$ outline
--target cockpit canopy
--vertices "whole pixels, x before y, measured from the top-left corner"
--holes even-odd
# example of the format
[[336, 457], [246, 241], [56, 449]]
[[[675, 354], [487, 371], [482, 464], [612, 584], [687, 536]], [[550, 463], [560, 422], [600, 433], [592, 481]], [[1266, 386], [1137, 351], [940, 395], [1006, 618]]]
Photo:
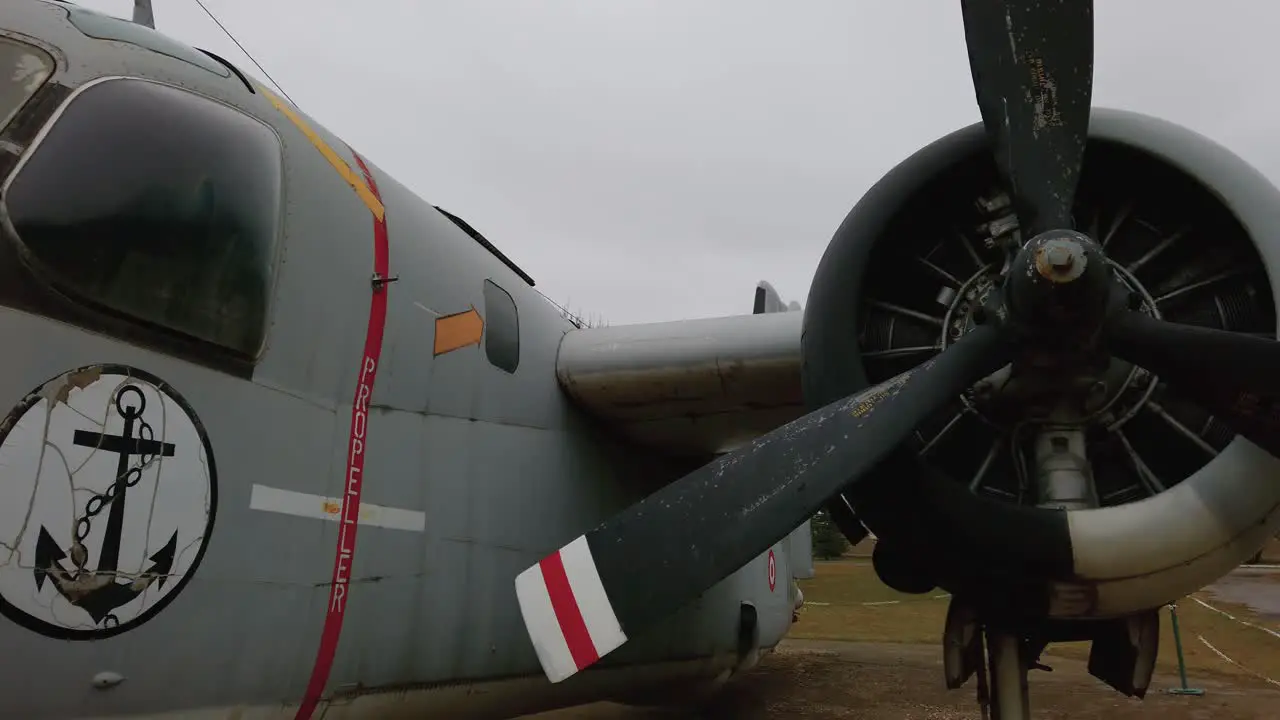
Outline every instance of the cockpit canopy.
[[[178, 88], [140, 79], [112, 78], [81, 87], [53, 118], [6, 186], [3, 197], [7, 216], [29, 266], [65, 296], [153, 327], [211, 343], [246, 358], [257, 358], [265, 343], [281, 222], [282, 152], [278, 137], [269, 126], [221, 103]], [[0, 96], [0, 109], [13, 105], [7, 94]]]

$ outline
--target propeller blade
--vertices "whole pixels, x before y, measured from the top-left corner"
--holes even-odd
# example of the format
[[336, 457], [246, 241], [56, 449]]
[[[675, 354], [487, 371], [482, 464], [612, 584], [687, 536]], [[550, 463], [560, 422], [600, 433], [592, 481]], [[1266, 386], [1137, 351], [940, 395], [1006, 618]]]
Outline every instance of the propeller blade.
[[755, 557], [815, 513], [829, 497], [856, 480], [905, 440], [919, 423], [979, 379], [1007, 364], [1010, 353], [1003, 331], [993, 326], [979, 326], [934, 359], [897, 377], [833, 403], [781, 427], [683, 477], [619, 513], [520, 574], [515, 585], [525, 624], [544, 670], [551, 682], [558, 682], [596, 662], [653, 621], [674, 612]]
[[1236, 431], [1274, 455], [1280, 456], [1280, 342], [1256, 336], [1163, 321], [1135, 311], [1126, 311], [1109, 322], [1106, 329], [1108, 347], [1113, 354], [1148, 370], [1177, 389], [1180, 394], [1198, 401]]
[[1091, 104], [1093, 61], [1093, 0], [1028, 0], [1024, 3], [992, 0], [962, 0], [962, 11], [967, 45], [977, 101], [998, 167], [1010, 191], [1025, 239], [1047, 230], [1072, 228], [1071, 213], [1087, 137]]

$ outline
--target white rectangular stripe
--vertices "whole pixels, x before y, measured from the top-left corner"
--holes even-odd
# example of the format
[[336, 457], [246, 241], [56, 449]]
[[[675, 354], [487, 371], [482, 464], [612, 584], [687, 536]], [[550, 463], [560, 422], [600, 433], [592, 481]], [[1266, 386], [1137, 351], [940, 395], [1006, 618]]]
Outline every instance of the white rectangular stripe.
[[544, 672], [552, 683], [557, 683], [577, 673], [577, 667], [570, 652], [554, 611], [542, 572], [539, 564], [535, 564], [517, 576], [515, 583], [517, 596], [525, 626]]
[[[251, 491], [249, 509], [338, 522], [343, 504], [341, 499], [253, 484]], [[408, 531], [421, 532], [425, 531], [425, 512], [389, 507], [362, 502], [359, 508], [358, 525]]]
[[626, 642], [627, 638], [622, 630], [603, 586], [585, 537], [580, 536], [559, 551], [569, 583], [589, 634], [599, 656], [602, 657]]

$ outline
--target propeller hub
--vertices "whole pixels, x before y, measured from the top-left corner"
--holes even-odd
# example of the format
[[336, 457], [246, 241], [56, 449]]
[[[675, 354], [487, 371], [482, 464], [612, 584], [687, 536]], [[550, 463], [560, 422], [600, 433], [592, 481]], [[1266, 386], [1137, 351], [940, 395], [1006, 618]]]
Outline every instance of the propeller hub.
[[1035, 255], [1036, 270], [1045, 278], [1056, 283], [1068, 282], [1078, 279], [1083, 273], [1087, 265], [1084, 248], [1071, 237], [1053, 237], [1040, 246]]
[[1108, 265], [1100, 247], [1084, 234], [1069, 230], [1050, 230], [1035, 236], [1019, 252], [1008, 275], [1007, 292], [1010, 314], [1017, 325], [1030, 334], [1057, 343], [1078, 343], [1094, 336], [1103, 320], [1112, 283]]

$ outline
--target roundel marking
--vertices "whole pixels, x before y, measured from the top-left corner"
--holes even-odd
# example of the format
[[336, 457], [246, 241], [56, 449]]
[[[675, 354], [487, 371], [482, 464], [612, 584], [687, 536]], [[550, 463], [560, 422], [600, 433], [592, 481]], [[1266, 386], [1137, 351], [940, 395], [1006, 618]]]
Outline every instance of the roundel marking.
[[212, 532], [218, 502], [215, 461], [205, 429], [191, 406], [173, 387], [146, 371], [122, 365], [92, 365], [66, 372], [34, 389], [0, 422], [0, 613], [28, 629], [57, 639], [96, 640], [126, 632], [154, 617], [182, 591], [199, 566]]

